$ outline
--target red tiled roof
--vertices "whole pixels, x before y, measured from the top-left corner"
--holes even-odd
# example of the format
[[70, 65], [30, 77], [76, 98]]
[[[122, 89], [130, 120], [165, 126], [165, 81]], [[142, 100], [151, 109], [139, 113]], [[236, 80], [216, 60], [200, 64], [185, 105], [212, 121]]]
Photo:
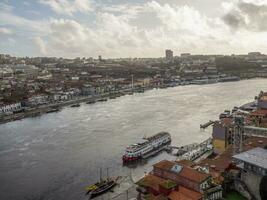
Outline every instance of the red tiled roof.
[[181, 176], [185, 178], [195, 182], [200, 183], [204, 181], [209, 177], [211, 176], [208, 174], [203, 173], [196, 170], [192, 168], [186, 166], [185, 165], [179, 174], [179, 176]]
[[[203, 160], [199, 163], [199, 165], [204, 166], [209, 166], [211, 171], [216, 171], [221, 173], [225, 171], [229, 166], [232, 162], [233, 151], [233, 147], [231, 146], [229, 146], [224, 152], [213, 159], [208, 158]], [[243, 141], [243, 151], [246, 151], [256, 147], [264, 147], [266, 144], [267, 146], [267, 138], [259, 137], [250, 137]]]
[[198, 200], [202, 198], [204, 196], [201, 193], [191, 190], [182, 186], [179, 186], [179, 190], [177, 191], [172, 191], [168, 197], [170, 198], [168, 199], [175, 200]]
[[181, 165], [191, 167], [195, 165], [195, 163], [189, 160], [183, 159], [184, 160], [174, 161], [177, 163]]
[[226, 118], [222, 118], [221, 120], [223, 124], [227, 126], [231, 124], [233, 122], [233, 118], [232, 117], [228, 117]]
[[175, 163], [167, 160], [163, 160], [153, 165], [154, 167], [166, 170], [170, 170], [172, 168]]
[[[203, 173], [196, 170], [188, 166], [180, 164], [184, 167], [182, 169], [177, 175], [198, 183], [202, 182], [207, 179], [207, 178], [211, 175]], [[172, 171], [171, 170], [173, 166], [178, 164], [179, 165], [177, 162], [170, 161], [166, 160], [164, 160], [157, 163], [153, 166], [155, 167], [164, 170], [168, 171]]]
[[267, 110], [265, 109], [261, 109], [254, 111], [249, 114], [252, 116], [266, 116], [267, 114]]

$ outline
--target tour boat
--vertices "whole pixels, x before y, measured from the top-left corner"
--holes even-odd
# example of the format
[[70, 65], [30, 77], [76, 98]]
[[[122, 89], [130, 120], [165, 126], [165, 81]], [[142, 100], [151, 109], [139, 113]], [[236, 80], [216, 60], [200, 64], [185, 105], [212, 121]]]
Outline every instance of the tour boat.
[[122, 157], [123, 163], [127, 163], [132, 161], [136, 161], [142, 159], [147, 158], [163, 150], [165, 147], [166, 146], [171, 143], [171, 136], [169, 133], [165, 132], [161, 132], [149, 137], [145, 138], [144, 137], [142, 141], [136, 144], [133, 144], [127, 147], [123, 156]]

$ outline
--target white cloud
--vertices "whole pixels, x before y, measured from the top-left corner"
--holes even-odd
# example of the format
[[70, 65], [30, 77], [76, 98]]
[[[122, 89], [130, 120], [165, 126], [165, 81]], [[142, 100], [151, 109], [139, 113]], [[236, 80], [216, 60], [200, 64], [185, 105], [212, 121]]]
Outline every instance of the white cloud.
[[89, 12], [93, 10], [93, 6], [91, 1], [89, 0], [40, 0], [40, 2], [41, 4], [49, 6], [53, 11], [59, 14], [69, 15], [73, 15], [75, 12], [79, 12], [83, 13], [85, 12]]
[[[94, 56], [101, 55], [105, 57], [154, 57], [163, 56], [165, 49], [170, 48], [177, 54], [184, 52], [189, 52], [197, 54], [217, 54], [246, 53], [253, 50], [267, 52], [267, 47], [263, 45], [267, 40], [263, 31], [259, 31], [246, 29], [239, 29], [236, 31], [229, 30], [229, 25], [222, 20], [220, 16], [213, 18], [209, 17], [195, 8], [187, 5], [171, 5], [167, 3], [160, 4], [156, 1], [151, 1], [144, 3], [131, 3], [108, 6], [103, 5], [97, 8], [97, 12], [91, 12], [92, 18], [88, 16], [82, 18], [70, 16], [77, 12], [83, 12], [93, 7], [86, 7], [84, 3], [79, 4], [77, 0], [76, 1], [64, 0], [47, 0], [56, 12], [68, 15], [66, 20], [63, 15], [58, 19], [52, 18], [37, 20], [27, 19], [16, 15], [11, 11], [0, 12], [0, 26], [9, 25], [16, 34], [14, 35], [19, 35], [21, 31], [30, 38], [32, 44], [38, 48], [40, 55], [49, 56], [71, 57]], [[224, 3], [221, 8], [226, 13], [232, 12], [239, 0], [229, 3]], [[66, 5], [71, 5], [71, 7], [66, 7]], [[80, 2], [89, 2], [87, 1], [79, 1]]]
[[33, 40], [34, 44], [35, 43], [39, 50], [42, 55], [47, 55], [47, 52], [45, 43], [40, 37], [37, 37], [33, 38]]
[[0, 34], [5, 35], [9, 35], [13, 34], [12, 30], [8, 29], [9, 28], [0, 27]]

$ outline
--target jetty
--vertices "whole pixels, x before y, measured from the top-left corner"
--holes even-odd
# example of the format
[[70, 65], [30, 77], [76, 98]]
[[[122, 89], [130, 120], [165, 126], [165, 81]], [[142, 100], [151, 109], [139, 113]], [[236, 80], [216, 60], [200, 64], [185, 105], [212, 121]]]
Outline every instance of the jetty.
[[209, 121], [204, 124], [200, 124], [200, 128], [203, 129], [205, 129], [211, 125], [215, 123], [216, 122], [211, 120]]
[[165, 148], [165, 149], [167, 152], [179, 157], [183, 159], [191, 160], [192, 161], [197, 159], [213, 149], [212, 142], [212, 138], [208, 138], [208, 139], [200, 143], [194, 143], [182, 146], [174, 146], [170, 145], [166, 147]]

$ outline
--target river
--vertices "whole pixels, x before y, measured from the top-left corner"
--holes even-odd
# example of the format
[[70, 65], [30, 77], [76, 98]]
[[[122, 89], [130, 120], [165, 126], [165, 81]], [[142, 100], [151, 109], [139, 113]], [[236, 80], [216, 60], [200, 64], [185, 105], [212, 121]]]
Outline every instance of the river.
[[156, 89], [137, 94], [123, 96], [119, 98], [88, 105], [83, 103], [79, 108], [64, 107], [62, 111], [43, 115], [39, 117], [25, 119], [0, 125], [0, 200], [38, 199], [51, 199], [62, 200], [85, 199], [83, 187], [99, 179], [99, 167], [108, 168], [111, 175], [126, 175], [130, 173], [135, 181], [151, 168], [152, 164], [160, 160], [174, 158], [166, 153], [162, 153], [150, 159], [145, 163], [132, 168], [122, 166], [121, 156], [126, 146], [137, 141], [144, 136], [148, 136], [161, 131], [171, 132], [173, 145], [183, 145], [207, 139], [211, 134], [211, 128], [204, 131], [199, 130], [199, 124], [218, 118], [218, 114], [226, 109], [249, 102], [257, 95], [260, 90], [267, 90], [267, 79], [254, 79], [235, 82], [220, 83], [207, 85], [192, 85], [163, 89]]

